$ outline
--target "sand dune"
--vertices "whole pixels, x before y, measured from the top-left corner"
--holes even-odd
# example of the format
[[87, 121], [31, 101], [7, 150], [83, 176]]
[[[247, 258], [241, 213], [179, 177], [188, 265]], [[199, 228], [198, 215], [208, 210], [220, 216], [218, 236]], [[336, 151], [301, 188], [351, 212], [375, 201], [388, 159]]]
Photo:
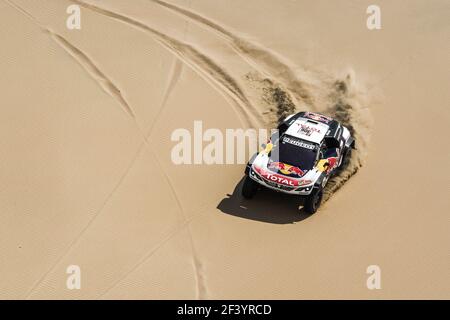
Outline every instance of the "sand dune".
[[[383, 29], [370, 31], [366, 27], [366, 1], [296, 1], [82, 0], [0, 0], [0, 66], [3, 92], [1, 113], [0, 228], [0, 297], [4, 299], [121, 299], [370, 298], [449, 298], [448, 174], [445, 169], [450, 153], [439, 142], [449, 134], [448, 51], [448, 1], [380, 1]], [[350, 128], [358, 144], [347, 168], [327, 184], [326, 203], [312, 217], [299, 210], [298, 199], [264, 190], [251, 201], [245, 201], [240, 195], [244, 165], [175, 165], [171, 160], [171, 133], [178, 128], [192, 130], [194, 121], [202, 120], [205, 129], [252, 128], [273, 128], [283, 116], [301, 110], [317, 111], [336, 117]], [[367, 290], [367, 266], [378, 265], [382, 271], [382, 290]], [[75, 4], [81, 7], [81, 30], [66, 29], [67, 6]], [[66, 284], [70, 264], [81, 268], [81, 290], [68, 290]]]

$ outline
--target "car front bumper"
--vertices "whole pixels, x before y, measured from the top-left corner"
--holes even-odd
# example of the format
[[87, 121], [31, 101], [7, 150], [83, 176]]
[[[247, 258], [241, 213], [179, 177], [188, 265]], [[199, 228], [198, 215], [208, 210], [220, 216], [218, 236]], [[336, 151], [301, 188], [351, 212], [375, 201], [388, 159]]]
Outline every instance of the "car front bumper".
[[313, 190], [313, 184], [308, 185], [304, 186], [296, 186], [294, 187], [276, 183], [265, 179], [260, 176], [253, 170], [249, 170], [248, 175], [252, 180], [265, 187], [271, 189], [275, 191], [293, 195], [307, 196], [310, 195]]

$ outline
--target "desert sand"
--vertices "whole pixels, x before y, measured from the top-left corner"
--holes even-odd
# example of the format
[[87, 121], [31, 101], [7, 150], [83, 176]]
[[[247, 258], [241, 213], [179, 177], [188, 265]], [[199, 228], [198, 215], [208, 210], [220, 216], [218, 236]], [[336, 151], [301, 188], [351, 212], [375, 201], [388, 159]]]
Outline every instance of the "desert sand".
[[[449, 172], [449, 63], [450, 2], [446, 0], [375, 1], [381, 7], [381, 30], [368, 30], [366, 8], [374, 1], [216, 0], [103, 0], [0, 0], [0, 72], [1, 101], [0, 130], [0, 299], [390, 299], [450, 299]], [[194, 120], [201, 120], [206, 128], [273, 128], [278, 118], [299, 110], [317, 111], [337, 117], [353, 129], [358, 148], [348, 169], [330, 183], [326, 201], [315, 215], [303, 214], [295, 197], [264, 191], [248, 202], [239, 195], [245, 165], [174, 165], [171, 160], [171, 133], [178, 128], [192, 129]], [[67, 7], [75, 4], [81, 8], [81, 30], [66, 28]], [[368, 290], [366, 285], [368, 265], [381, 267], [381, 290]], [[81, 272], [81, 289], [69, 290], [66, 285], [69, 265], [79, 265]]]

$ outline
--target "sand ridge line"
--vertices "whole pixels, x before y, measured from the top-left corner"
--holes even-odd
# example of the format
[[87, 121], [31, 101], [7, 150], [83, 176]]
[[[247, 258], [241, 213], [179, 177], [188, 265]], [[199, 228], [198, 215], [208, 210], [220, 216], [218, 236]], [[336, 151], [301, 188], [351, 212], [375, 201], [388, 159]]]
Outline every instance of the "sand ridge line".
[[103, 72], [100, 69], [88, 55], [71, 43], [61, 35], [39, 23], [36, 18], [11, 0], [3, 0], [6, 2], [29, 18], [46, 33], [50, 36], [52, 40], [58, 44], [65, 51], [80, 64], [87, 73], [104, 91], [118, 102], [129, 116], [134, 119], [135, 117], [133, 110], [127, 102], [117, 85]]
[[84, 8], [130, 25], [149, 33], [162, 45], [171, 52], [203, 78], [211, 85], [215, 88], [219, 88], [222, 93], [224, 93], [233, 100], [234, 104], [238, 108], [233, 108], [240, 119], [244, 122], [247, 127], [260, 127], [264, 121], [258, 110], [253, 106], [235, 79], [212, 59], [189, 44], [171, 37], [151, 27], [144, 23], [124, 15], [109, 10], [101, 7], [78, 0], [69, 0], [72, 2], [79, 5]]

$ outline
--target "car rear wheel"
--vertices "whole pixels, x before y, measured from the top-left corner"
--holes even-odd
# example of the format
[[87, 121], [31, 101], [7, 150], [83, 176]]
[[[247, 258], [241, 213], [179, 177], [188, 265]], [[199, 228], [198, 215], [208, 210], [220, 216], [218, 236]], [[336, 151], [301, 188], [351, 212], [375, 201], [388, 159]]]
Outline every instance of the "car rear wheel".
[[250, 178], [247, 175], [244, 181], [242, 189], [242, 193], [243, 197], [247, 199], [251, 199], [255, 194], [257, 190], [257, 183]]
[[311, 214], [315, 213], [320, 206], [323, 196], [323, 192], [322, 188], [318, 188], [313, 191], [305, 200], [304, 205], [304, 209], [307, 213]]
[[348, 167], [349, 164], [351, 159], [352, 153], [352, 149], [350, 148], [346, 150], [342, 160], [342, 162], [339, 168], [339, 171], [341, 171]]

